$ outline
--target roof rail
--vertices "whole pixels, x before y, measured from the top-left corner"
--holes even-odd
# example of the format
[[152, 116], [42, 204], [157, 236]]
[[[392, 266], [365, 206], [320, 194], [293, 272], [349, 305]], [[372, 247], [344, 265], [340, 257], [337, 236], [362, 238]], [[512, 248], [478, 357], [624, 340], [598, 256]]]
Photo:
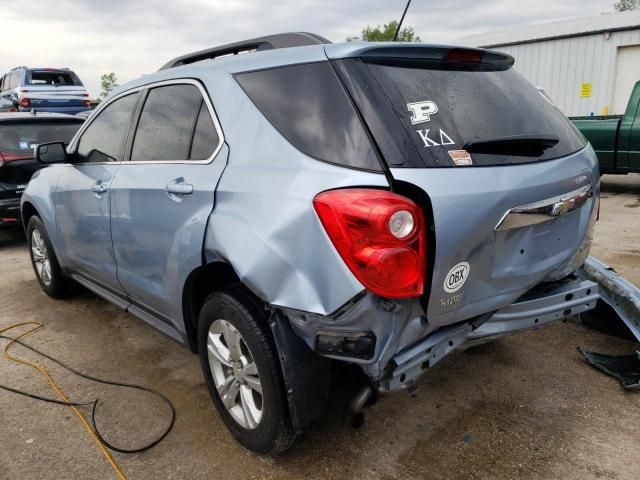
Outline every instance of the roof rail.
[[168, 69], [200, 61], [214, 58], [226, 55], [235, 55], [241, 52], [260, 51], [264, 50], [333, 43], [326, 39], [316, 34], [303, 32], [291, 32], [260, 37], [227, 44], [187, 54], [173, 59], [161, 67], [160, 70]]

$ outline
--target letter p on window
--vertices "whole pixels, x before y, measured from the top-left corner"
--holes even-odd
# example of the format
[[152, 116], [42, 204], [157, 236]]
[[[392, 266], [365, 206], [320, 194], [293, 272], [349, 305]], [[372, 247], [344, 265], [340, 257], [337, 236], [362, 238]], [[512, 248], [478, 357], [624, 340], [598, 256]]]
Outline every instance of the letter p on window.
[[411, 120], [413, 125], [421, 123], [430, 121], [430, 116], [438, 112], [438, 108], [434, 101], [423, 101], [421, 102], [416, 102], [407, 104], [408, 110], [412, 113]]

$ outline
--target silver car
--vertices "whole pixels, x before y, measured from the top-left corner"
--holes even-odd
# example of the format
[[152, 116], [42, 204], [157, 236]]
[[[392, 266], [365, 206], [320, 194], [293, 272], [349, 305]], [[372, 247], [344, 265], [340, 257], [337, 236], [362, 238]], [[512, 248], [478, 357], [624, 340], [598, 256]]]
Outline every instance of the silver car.
[[125, 309], [199, 354], [206, 383], [225, 424], [242, 445], [258, 453], [284, 452], [322, 414], [328, 395], [331, 369], [345, 362], [359, 366], [367, 381], [353, 402], [358, 410], [373, 390], [415, 389], [416, 379], [452, 351], [518, 330], [526, 330], [594, 307], [598, 285], [573, 276], [588, 254], [598, 203], [599, 173], [596, 155], [570, 122], [512, 67], [514, 59], [500, 52], [419, 44], [383, 43], [333, 44], [316, 35], [299, 33], [270, 36], [218, 47], [177, 58], [157, 72], [118, 88], [91, 116], [66, 148], [58, 142], [38, 146], [36, 158], [52, 166], [38, 171], [22, 196], [22, 217], [26, 227], [33, 266], [43, 291], [54, 297], [67, 296], [74, 281]]

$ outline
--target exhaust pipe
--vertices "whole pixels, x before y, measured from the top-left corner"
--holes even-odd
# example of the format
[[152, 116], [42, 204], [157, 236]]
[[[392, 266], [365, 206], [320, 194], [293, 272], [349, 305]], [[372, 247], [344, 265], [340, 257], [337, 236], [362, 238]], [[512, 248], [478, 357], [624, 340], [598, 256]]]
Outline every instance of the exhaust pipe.
[[353, 428], [360, 428], [364, 423], [365, 417], [364, 408], [367, 404], [371, 404], [375, 403], [376, 397], [376, 391], [369, 383], [361, 387], [356, 393], [349, 404], [348, 411], [350, 415], [350, 423]]

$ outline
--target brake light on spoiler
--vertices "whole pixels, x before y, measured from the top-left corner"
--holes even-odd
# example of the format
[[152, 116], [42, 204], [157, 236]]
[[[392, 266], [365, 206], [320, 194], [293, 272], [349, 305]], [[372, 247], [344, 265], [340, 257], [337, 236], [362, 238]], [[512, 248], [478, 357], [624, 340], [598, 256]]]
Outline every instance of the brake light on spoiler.
[[422, 211], [416, 203], [403, 196], [383, 190], [360, 188], [351, 188], [327, 191], [319, 194], [314, 198], [313, 204], [323, 226], [334, 246], [353, 274], [367, 289], [380, 296], [388, 298], [408, 298], [423, 295], [426, 271], [426, 254], [425, 223]]

